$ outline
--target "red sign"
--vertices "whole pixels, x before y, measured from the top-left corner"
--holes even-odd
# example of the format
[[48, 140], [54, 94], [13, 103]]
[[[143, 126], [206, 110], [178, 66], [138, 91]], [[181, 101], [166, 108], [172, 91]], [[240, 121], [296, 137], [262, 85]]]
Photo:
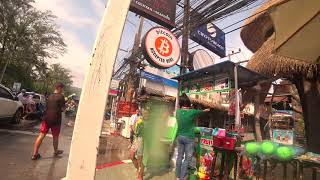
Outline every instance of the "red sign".
[[176, 26], [175, 25], [176, 11], [176, 0], [132, 0], [130, 8], [131, 11], [143, 16], [161, 25], [170, 29], [171, 29]]
[[144, 44], [143, 46], [146, 58], [149, 63], [154, 66], [160, 69], [164, 69], [169, 68], [175, 65], [176, 65], [180, 58], [180, 46], [178, 40], [170, 30], [160, 27], [155, 27], [150, 30], [146, 35], [143, 42]]
[[129, 117], [133, 114], [135, 113], [135, 112], [138, 108], [138, 104], [134, 103], [127, 102], [123, 101], [119, 101], [117, 105], [117, 116], [118, 118], [125, 117]]
[[201, 138], [201, 144], [203, 145], [212, 147], [213, 145], [213, 140], [211, 139], [207, 139]]
[[120, 92], [117, 90], [110, 89], [109, 91], [109, 95], [117, 96], [116, 95]]

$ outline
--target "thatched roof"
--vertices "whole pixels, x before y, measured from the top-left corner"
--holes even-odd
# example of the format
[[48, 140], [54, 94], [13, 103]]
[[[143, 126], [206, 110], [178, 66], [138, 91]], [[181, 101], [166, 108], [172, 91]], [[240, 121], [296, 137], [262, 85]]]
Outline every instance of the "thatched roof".
[[282, 77], [293, 78], [296, 76], [302, 75], [310, 78], [318, 75], [319, 74], [317, 65], [289, 58], [282, 56], [276, 55], [272, 53], [274, 46], [275, 37], [273, 34], [262, 46], [252, 57], [250, 61], [248, 62], [247, 67], [248, 68], [269, 77], [279, 76]]
[[293, 92], [292, 86], [294, 86], [294, 84], [292, 84], [292, 82], [288, 80], [284, 80], [282, 81], [281, 82], [281, 83], [275, 86], [274, 89], [275, 90], [274, 95], [276, 96], [287, 95], [291, 95]]
[[256, 52], [273, 32], [274, 31], [273, 27], [273, 23], [268, 11], [269, 8], [274, 5], [278, 3], [280, 3], [285, 1], [287, 0], [269, 0], [256, 10], [253, 14], [258, 14], [246, 20], [245, 24], [246, 26], [242, 28], [241, 33], [241, 37], [243, 41], [247, 48], [253, 52]]

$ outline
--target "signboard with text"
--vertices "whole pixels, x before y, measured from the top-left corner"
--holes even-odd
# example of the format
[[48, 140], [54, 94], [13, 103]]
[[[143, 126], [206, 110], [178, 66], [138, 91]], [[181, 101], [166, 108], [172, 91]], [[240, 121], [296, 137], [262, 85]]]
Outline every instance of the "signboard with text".
[[19, 92], [21, 88], [21, 83], [15, 82], [14, 82], [13, 87], [13, 91], [15, 92]]
[[175, 27], [176, 5], [176, 1], [174, 0], [132, 0], [130, 8], [131, 11], [143, 16], [161, 25], [170, 29], [174, 28]]
[[293, 145], [294, 138], [294, 134], [292, 130], [288, 130], [274, 129], [273, 132], [273, 141], [280, 144], [289, 145]]
[[193, 32], [192, 32], [190, 36], [192, 40], [196, 42], [221, 57], [225, 57], [226, 56], [225, 37], [225, 33], [220, 29], [218, 27], [211, 23], [208, 24], [200, 27], [199, 27]]
[[224, 77], [226, 78], [220, 78], [215, 80], [215, 85], [214, 89], [217, 91], [230, 89], [230, 82], [228, 77]]
[[146, 60], [152, 65], [157, 68], [162, 69], [166, 69], [176, 65], [180, 58], [180, 47], [179, 43], [177, 39], [171, 31], [165, 28], [159, 27], [155, 27], [148, 31], [144, 38], [143, 43], [143, 48]]
[[141, 77], [149, 80], [155, 82], [168, 86], [176, 88], [178, 88], [178, 82], [174, 80], [165, 78], [158, 75], [153, 74], [145, 71], [144, 70], [141, 74]]
[[138, 108], [138, 104], [136, 103], [132, 103], [124, 101], [119, 101], [117, 105], [117, 114], [118, 118], [125, 117], [129, 117], [133, 114], [135, 113]]
[[229, 91], [231, 87], [231, 83], [229, 79], [229, 77], [224, 77], [220, 78], [214, 77], [208, 77], [212, 79], [209, 79], [203, 78], [190, 81], [186, 81], [182, 82], [182, 86], [180, 91], [181, 95], [182, 93], [191, 94], [204, 94], [212, 92], [227, 92]]

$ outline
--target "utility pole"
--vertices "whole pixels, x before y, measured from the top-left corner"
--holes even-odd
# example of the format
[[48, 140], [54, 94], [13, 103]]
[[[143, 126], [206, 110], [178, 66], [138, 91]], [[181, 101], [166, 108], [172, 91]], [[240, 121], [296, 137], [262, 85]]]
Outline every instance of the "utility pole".
[[[186, 73], [188, 65], [189, 57], [188, 48], [189, 33], [190, 35], [189, 31], [190, 23], [189, 25], [190, 19], [190, 0], [184, 0], [184, 13], [183, 20], [182, 39], [181, 58], [180, 75], [181, 75]], [[182, 83], [179, 81], [178, 93], [176, 99], [175, 109], [178, 109], [179, 105], [179, 97]]]
[[133, 47], [133, 51], [131, 55], [128, 59], [130, 62], [129, 76], [131, 76], [128, 81], [127, 87], [128, 85], [128, 91], [126, 94], [126, 100], [130, 100], [131, 103], [132, 101], [134, 88], [135, 80], [135, 76], [138, 67], [138, 63], [136, 61], [138, 53], [139, 55], [141, 39], [143, 27], [144, 21], [144, 17], [141, 16], [140, 18], [140, 22], [137, 33], [136, 33]]
[[[238, 64], [240, 63], [236, 63], [234, 67], [234, 74], [235, 86], [236, 94], [235, 92], [236, 98], [236, 109], [235, 120], [235, 124], [236, 128], [240, 128], [241, 124], [240, 115], [240, 99], [239, 95], [238, 78]], [[233, 52], [228, 54], [228, 58], [231, 62], [231, 56], [237, 54], [241, 52], [241, 50], [240, 48], [238, 52], [231, 51]]]
[[140, 23], [139, 25], [137, 34], [135, 36], [135, 40], [134, 42], [132, 55], [129, 57], [130, 65], [130, 67], [128, 75], [129, 76], [128, 81], [128, 85], [126, 97], [126, 101], [129, 100], [130, 104], [128, 115], [131, 116], [132, 106], [132, 102], [135, 94], [136, 87], [135, 89], [136, 77], [136, 72], [138, 68], [139, 64], [138, 62], [137, 64], [137, 57], [140, 51], [140, 46], [142, 33], [144, 21], [144, 17], [140, 16]]
[[190, 0], [184, 0], [184, 9], [183, 26], [182, 45], [181, 62], [180, 75], [185, 74], [188, 66], [187, 67], [189, 58], [188, 48], [189, 32], [190, 9]]
[[94, 180], [96, 171], [96, 163], [99, 141], [105, 108], [107, 101], [107, 94], [112, 76], [113, 67], [117, 54], [126, 18], [128, 13], [131, 0], [109, 0], [104, 13], [96, 39], [92, 54], [91, 62], [85, 80], [81, 96], [74, 129], [70, 149], [66, 179], [69, 180], [76, 180], [80, 179], [89, 180]]

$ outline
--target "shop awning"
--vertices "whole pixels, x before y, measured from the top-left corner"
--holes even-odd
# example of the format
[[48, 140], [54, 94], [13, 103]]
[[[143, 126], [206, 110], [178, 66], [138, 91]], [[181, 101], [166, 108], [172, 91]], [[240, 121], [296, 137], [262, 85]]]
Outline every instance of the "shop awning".
[[[218, 63], [198, 70], [189, 72], [180, 76], [174, 77], [173, 79], [185, 81], [188, 80], [192, 80], [199, 79], [212, 76], [212, 77], [217, 76], [223, 75], [225, 74], [229, 76], [231, 80], [234, 80], [234, 68], [236, 65], [234, 62], [230, 61], [223, 61], [225, 62]], [[238, 79], [239, 87], [248, 87], [253, 86], [258, 82], [264, 80], [268, 79], [267, 78], [258, 73], [255, 72], [244, 67], [240, 65], [238, 65]]]

